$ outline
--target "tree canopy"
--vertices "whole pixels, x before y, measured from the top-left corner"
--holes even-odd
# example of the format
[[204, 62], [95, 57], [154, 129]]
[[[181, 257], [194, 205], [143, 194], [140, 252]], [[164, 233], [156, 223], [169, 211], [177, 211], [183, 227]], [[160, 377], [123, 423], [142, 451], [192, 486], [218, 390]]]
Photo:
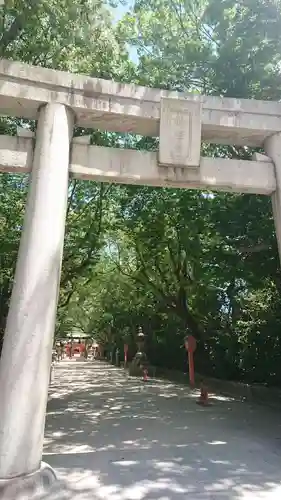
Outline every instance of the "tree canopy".
[[[198, 339], [197, 366], [200, 371], [222, 377], [276, 384], [281, 383], [281, 275], [270, 200], [266, 197], [240, 194], [127, 186], [70, 180], [64, 256], [56, 334], [61, 335], [76, 327], [111, 346], [128, 342], [133, 352], [136, 329], [141, 324], [147, 337], [148, 354], [152, 363], [181, 368], [184, 357], [182, 346], [187, 330]], [[97, 0], [38, 0], [34, 1], [6, 0], [0, 10], [0, 56], [39, 65], [155, 87], [234, 97], [280, 100], [281, 24], [281, 2], [277, 0], [139, 0], [122, 4]], [[27, 190], [27, 177], [0, 174], [1, 261], [0, 288], [1, 334], [5, 326]], [[150, 150], [157, 150], [157, 142], [150, 138], [75, 128], [75, 135], [91, 134], [92, 144]], [[202, 144], [204, 155], [234, 158], [250, 158], [251, 152], [248, 148]], [[0, 133], [14, 134], [18, 119], [3, 116], [0, 120]]]

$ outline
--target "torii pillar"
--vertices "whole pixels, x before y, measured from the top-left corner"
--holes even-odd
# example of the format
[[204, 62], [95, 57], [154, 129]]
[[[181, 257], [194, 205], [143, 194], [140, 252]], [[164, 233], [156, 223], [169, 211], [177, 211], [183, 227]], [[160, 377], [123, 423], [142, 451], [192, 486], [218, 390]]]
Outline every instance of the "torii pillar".
[[31, 498], [34, 492], [53, 481], [55, 476], [51, 468], [41, 463], [53, 340], [62, 260], [68, 189], [69, 156], [73, 127], [72, 111], [62, 104], [50, 103], [40, 108], [33, 162], [23, 228], [5, 334], [0, 366], [0, 386], [1, 390], [0, 419], [0, 499], [14, 499]]
[[280, 263], [281, 261], [281, 132], [274, 134], [267, 138], [264, 144], [264, 148], [267, 154], [272, 160], [275, 166], [276, 190], [271, 197], [272, 201], [272, 208], [275, 226], [276, 237], [277, 241]]

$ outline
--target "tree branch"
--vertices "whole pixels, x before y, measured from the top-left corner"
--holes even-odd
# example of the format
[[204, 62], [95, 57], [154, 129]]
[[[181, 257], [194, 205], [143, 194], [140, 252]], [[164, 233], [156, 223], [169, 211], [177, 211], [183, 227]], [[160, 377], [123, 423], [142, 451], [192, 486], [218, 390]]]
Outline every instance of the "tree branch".
[[74, 292], [74, 288], [72, 288], [67, 294], [67, 296], [63, 303], [60, 304], [61, 309], [62, 308], [66, 307], [69, 303], [72, 296]]
[[76, 189], [77, 185], [77, 181], [76, 178], [73, 182], [72, 190], [71, 191], [70, 195], [68, 199], [68, 204], [67, 208], [66, 217], [70, 214], [69, 213], [72, 203]]

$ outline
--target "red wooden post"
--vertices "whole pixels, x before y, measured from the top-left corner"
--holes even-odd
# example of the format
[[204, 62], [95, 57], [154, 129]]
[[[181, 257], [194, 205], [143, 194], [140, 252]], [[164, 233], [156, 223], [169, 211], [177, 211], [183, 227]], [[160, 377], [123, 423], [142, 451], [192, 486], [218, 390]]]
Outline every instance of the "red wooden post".
[[128, 348], [128, 344], [124, 344], [124, 363], [126, 367], [127, 364], [127, 358]]
[[194, 361], [193, 352], [189, 351], [188, 353], [189, 369], [189, 377], [190, 383], [193, 387], [195, 385], [195, 381], [194, 366]]
[[190, 335], [185, 338], [185, 348], [188, 354], [189, 370], [189, 375], [190, 385], [193, 386], [195, 385], [195, 380], [194, 363], [194, 359], [193, 355], [195, 350], [196, 350], [196, 339], [191, 335]]

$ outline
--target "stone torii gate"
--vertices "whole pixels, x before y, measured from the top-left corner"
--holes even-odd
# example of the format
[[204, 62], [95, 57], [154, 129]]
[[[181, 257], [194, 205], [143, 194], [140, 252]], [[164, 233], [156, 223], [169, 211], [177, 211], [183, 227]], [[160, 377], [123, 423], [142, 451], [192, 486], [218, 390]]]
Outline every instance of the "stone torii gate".
[[[96, 79], [5, 60], [0, 60], [0, 114], [37, 120], [36, 140], [28, 129], [19, 129], [16, 137], [0, 136], [0, 172], [30, 173], [30, 182], [24, 222], [0, 365], [1, 402], [0, 407], [0, 498], [19, 498], [24, 489], [34, 487], [46, 479], [52, 480], [53, 471], [41, 462], [52, 347], [63, 249], [69, 174], [79, 179], [182, 188], [196, 188], [264, 194], [272, 197], [278, 247], [281, 254], [281, 103], [183, 94]], [[90, 146], [88, 136], [71, 139], [74, 125], [118, 132], [126, 132], [159, 137], [159, 153]], [[267, 156], [258, 154], [250, 161], [200, 157], [201, 141], [212, 143], [263, 147]]]

